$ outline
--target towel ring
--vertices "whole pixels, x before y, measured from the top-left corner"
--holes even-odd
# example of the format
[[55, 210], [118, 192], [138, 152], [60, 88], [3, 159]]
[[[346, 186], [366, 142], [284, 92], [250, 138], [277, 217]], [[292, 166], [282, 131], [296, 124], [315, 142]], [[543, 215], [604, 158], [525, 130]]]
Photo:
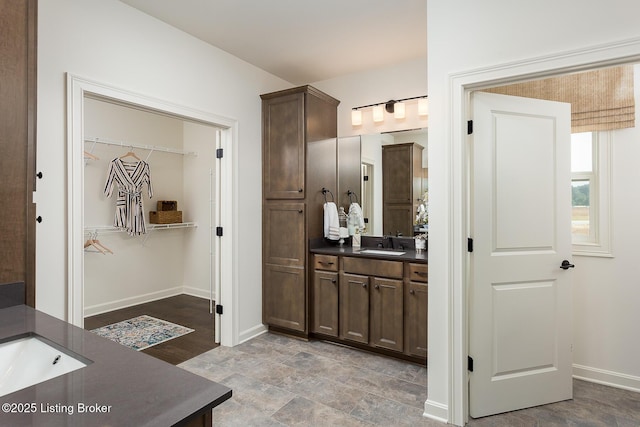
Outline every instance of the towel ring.
[[358, 203], [358, 198], [356, 193], [350, 190], [348, 190], [347, 193], [350, 199], [351, 204], [352, 203], [354, 202], [352, 196], [356, 197], [355, 198], [355, 202]]
[[325, 203], [327, 203], [327, 194], [328, 192], [331, 196], [331, 201], [334, 202], [335, 202], [335, 198], [332, 192], [329, 190], [323, 187], [321, 191], [324, 196]]

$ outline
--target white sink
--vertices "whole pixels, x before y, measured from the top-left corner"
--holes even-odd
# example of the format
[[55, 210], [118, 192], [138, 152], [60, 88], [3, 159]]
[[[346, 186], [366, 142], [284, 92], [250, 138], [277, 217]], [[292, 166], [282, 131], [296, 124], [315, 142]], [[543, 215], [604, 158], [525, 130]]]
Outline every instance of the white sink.
[[365, 250], [360, 250], [360, 253], [368, 254], [389, 255], [393, 255], [391, 256], [398, 255], [402, 255], [406, 253], [404, 252], [400, 252], [393, 250], [389, 250], [363, 249]]
[[85, 367], [91, 362], [86, 363], [69, 354], [60, 350], [33, 335], [19, 338], [0, 344], [0, 397], [25, 388]]

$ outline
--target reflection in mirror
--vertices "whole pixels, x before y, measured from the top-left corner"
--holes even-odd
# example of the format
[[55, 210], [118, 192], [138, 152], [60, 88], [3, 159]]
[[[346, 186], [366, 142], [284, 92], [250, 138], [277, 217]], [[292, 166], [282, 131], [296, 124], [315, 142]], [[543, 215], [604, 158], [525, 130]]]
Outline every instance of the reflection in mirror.
[[[427, 231], [425, 226], [414, 228], [418, 207], [428, 187], [427, 160], [427, 153], [428, 129], [423, 129], [360, 136], [360, 151], [361, 155], [360, 164], [360, 192], [359, 197], [366, 223], [365, 235], [373, 235], [378, 236], [401, 233], [406, 236], [412, 236]], [[413, 187], [410, 191], [409, 209], [403, 213], [404, 222], [400, 225], [394, 225], [384, 229], [383, 189], [385, 185], [385, 177], [383, 172], [382, 147], [388, 145], [414, 143], [422, 148], [421, 159], [414, 168], [421, 169], [420, 173], [412, 174], [418, 178], [413, 179]], [[387, 217], [399, 211], [399, 206], [388, 206], [392, 209], [387, 209]], [[400, 190], [392, 184], [386, 187], [394, 190], [395, 194]], [[349, 138], [340, 138], [339, 145], [345, 140], [352, 140], [353, 136]], [[401, 168], [401, 165], [386, 165], [394, 171], [394, 167]]]

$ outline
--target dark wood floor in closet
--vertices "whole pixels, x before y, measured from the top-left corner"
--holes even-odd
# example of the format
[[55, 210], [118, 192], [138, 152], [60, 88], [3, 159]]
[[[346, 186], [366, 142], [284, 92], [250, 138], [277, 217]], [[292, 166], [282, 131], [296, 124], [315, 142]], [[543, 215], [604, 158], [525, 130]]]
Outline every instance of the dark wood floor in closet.
[[194, 329], [193, 332], [146, 349], [141, 351], [169, 363], [176, 365], [194, 357], [218, 346], [214, 341], [214, 315], [209, 313], [209, 300], [187, 295], [179, 295], [173, 297], [129, 307], [122, 309], [85, 318], [85, 329], [90, 330], [145, 314], [154, 317]]

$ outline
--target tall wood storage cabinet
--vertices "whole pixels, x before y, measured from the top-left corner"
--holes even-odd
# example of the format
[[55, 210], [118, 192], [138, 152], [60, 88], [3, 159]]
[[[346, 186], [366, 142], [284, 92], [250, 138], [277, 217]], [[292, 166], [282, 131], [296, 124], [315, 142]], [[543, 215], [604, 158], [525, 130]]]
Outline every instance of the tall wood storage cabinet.
[[326, 188], [335, 193], [336, 179], [337, 108], [339, 101], [309, 85], [262, 95], [263, 214], [263, 323], [271, 328], [304, 335], [309, 332], [308, 312], [309, 284], [314, 270], [309, 266], [308, 252], [309, 240], [323, 237], [323, 212], [324, 196], [321, 189]]
[[20, 284], [20, 302], [35, 306], [35, 239], [36, 211], [32, 198], [36, 180], [35, 163], [36, 135], [36, 68], [37, 0], [0, 0], [0, 94], [0, 182], [0, 198], [3, 204], [0, 225], [0, 293], [0, 304], [7, 294], [14, 294], [15, 285]]
[[406, 143], [402, 144], [382, 145], [383, 187], [383, 234], [388, 235], [394, 235], [413, 236], [413, 226], [418, 205], [423, 192], [423, 184], [424, 170], [422, 166], [422, 155], [423, 147], [415, 143]]

